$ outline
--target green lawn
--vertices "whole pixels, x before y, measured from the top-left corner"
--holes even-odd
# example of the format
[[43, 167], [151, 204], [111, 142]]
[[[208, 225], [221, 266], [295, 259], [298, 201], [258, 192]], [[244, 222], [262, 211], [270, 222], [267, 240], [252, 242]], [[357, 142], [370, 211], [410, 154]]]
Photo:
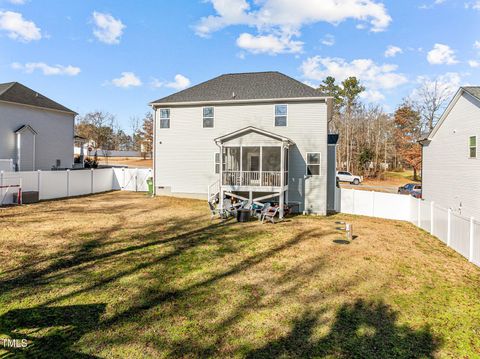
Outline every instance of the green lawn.
[[[116, 192], [111, 193], [0, 210], [0, 357], [137, 358], [187, 357], [300, 357], [381, 358], [480, 357], [480, 270], [428, 234], [407, 223], [343, 215], [327, 217], [295, 216], [275, 225], [268, 224], [210, 221], [206, 202], [162, 197], [151, 199], [142, 194]], [[356, 239], [350, 243], [344, 241], [338, 220], [354, 223]], [[1, 348], [3, 338], [28, 339], [27, 348]]]

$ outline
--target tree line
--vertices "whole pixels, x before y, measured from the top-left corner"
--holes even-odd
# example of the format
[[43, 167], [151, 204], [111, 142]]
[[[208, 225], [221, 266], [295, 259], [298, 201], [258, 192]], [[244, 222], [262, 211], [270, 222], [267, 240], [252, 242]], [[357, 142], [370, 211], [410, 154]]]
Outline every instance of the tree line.
[[333, 98], [333, 116], [329, 123], [329, 133], [339, 133], [339, 140], [337, 148], [337, 169], [349, 171], [368, 177], [381, 177], [386, 169], [392, 170], [413, 169], [415, 180], [421, 167], [421, 146], [418, 142], [429, 134], [435, 125], [448, 102], [452, 94], [448, 88], [437, 81], [425, 81], [413, 92], [413, 96], [404, 99], [392, 114], [387, 112], [380, 106], [362, 103], [361, 99], [366, 89], [356, 77], [350, 77], [338, 84], [334, 77], [326, 77], [318, 87], [321, 92]]
[[81, 116], [77, 116], [75, 126], [75, 134], [87, 140], [89, 144], [100, 156], [108, 154], [108, 151], [116, 150], [131, 151], [140, 151], [144, 157], [151, 154], [153, 143], [153, 116], [150, 112], [145, 114], [143, 118], [135, 117], [130, 119], [131, 134], [127, 134], [118, 124], [114, 115], [103, 111], [93, 111]]

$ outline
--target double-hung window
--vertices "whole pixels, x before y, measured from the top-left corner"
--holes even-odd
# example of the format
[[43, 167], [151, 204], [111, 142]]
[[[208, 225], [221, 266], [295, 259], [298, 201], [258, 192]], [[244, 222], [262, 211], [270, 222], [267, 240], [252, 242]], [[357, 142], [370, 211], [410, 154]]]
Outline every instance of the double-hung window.
[[307, 153], [306, 166], [306, 174], [309, 176], [319, 176], [321, 173], [320, 169], [321, 163], [321, 156], [320, 152], [309, 152]]
[[160, 128], [170, 128], [170, 109], [160, 109]]
[[214, 107], [203, 107], [203, 128], [213, 128], [214, 126]]
[[275, 124], [274, 122], [275, 127], [283, 127], [287, 126], [287, 105], [283, 104], [284, 105], [275, 105]]
[[469, 139], [469, 157], [472, 158], [476, 158], [477, 156], [477, 151], [476, 136], [470, 136]]

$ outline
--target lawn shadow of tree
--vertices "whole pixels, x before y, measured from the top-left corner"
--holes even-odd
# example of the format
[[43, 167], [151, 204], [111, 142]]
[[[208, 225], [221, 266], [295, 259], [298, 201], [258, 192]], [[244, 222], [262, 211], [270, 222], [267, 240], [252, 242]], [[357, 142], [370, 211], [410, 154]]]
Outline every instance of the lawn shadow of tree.
[[54, 357], [77, 358], [96, 358], [96, 356], [77, 352], [72, 347], [83, 335], [97, 328], [100, 319], [106, 308], [106, 304], [94, 304], [48, 307], [39, 307], [11, 310], [0, 317], [0, 336], [7, 336], [12, 339], [27, 339], [28, 345], [24, 348], [5, 347], [6, 353], [0, 356], [1, 359], [12, 358], [50, 358]]
[[397, 325], [398, 313], [382, 302], [357, 300], [352, 304], [344, 304], [338, 310], [333, 323], [328, 334], [320, 339], [313, 338], [319, 319], [319, 314], [308, 311], [294, 322], [290, 334], [278, 340], [269, 343], [263, 347], [249, 352], [245, 357], [250, 358], [283, 357], [326, 357], [353, 358], [433, 358], [435, 351], [439, 348], [441, 341], [433, 335], [428, 327], [413, 329], [406, 325]]

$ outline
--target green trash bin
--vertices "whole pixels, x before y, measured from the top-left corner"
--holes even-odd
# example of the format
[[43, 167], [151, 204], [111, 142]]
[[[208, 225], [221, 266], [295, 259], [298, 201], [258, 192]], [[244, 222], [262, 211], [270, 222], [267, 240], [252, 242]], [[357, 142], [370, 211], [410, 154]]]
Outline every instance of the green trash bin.
[[148, 188], [148, 195], [153, 197], [154, 193], [153, 184], [153, 178], [151, 177], [149, 177], [146, 182], [147, 182]]

